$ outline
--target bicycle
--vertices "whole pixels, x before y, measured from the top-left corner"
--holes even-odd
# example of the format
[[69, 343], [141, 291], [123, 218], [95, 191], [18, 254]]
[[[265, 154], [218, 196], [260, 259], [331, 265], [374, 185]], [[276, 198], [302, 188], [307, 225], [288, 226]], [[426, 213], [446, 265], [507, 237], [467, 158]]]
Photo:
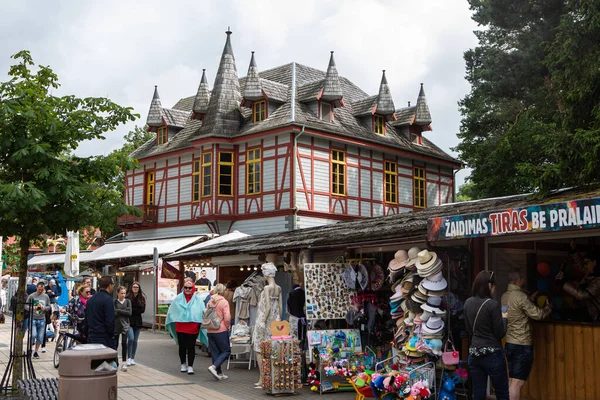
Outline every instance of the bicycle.
[[59, 361], [60, 353], [65, 350], [69, 350], [77, 344], [82, 344], [86, 342], [84, 337], [78, 335], [77, 328], [77, 318], [69, 315], [64, 316], [62, 315], [58, 318], [60, 319], [59, 332], [53, 357], [53, 366], [58, 369], [59, 365]]

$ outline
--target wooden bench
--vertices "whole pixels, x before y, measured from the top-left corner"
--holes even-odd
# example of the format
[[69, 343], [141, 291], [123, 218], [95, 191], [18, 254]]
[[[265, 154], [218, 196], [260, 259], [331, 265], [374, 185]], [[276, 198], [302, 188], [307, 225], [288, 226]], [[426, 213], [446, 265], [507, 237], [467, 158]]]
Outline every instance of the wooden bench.
[[166, 331], [166, 314], [156, 314], [155, 329], [160, 331], [161, 330]]

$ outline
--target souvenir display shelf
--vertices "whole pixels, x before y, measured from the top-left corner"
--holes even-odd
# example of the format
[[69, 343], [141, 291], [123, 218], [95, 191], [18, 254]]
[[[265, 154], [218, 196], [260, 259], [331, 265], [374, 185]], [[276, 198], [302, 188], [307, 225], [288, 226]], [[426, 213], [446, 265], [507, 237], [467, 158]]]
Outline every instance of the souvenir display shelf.
[[301, 355], [298, 341], [294, 339], [284, 339], [282, 340], [275, 340], [265, 341], [261, 343], [261, 353], [268, 356], [263, 356], [261, 368], [263, 373], [263, 388], [271, 395], [296, 394], [297, 390], [302, 388], [301, 369]]

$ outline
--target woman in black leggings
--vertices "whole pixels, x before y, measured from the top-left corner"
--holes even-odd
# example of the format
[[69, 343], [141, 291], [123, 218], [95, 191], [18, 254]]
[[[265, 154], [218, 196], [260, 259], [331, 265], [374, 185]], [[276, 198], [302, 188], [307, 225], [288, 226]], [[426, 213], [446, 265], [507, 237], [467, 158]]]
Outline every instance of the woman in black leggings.
[[115, 326], [116, 344], [118, 348], [119, 336], [121, 336], [122, 342], [122, 364], [121, 366], [123, 371], [127, 371], [127, 364], [126, 364], [128, 352], [127, 353], [128, 333], [130, 327], [129, 323], [129, 319], [132, 313], [132, 308], [131, 301], [125, 297], [126, 295], [126, 288], [122, 286], [118, 288], [118, 298], [114, 300], [115, 314]]
[[[174, 321], [176, 335], [179, 348], [179, 354], [181, 365], [181, 372], [190, 374], [194, 374], [193, 365], [195, 357], [195, 344], [200, 330], [201, 310], [202, 303], [195, 294], [195, 287], [193, 282], [186, 279], [183, 288], [183, 293], [180, 293], [174, 301], [169, 309], [169, 314], [174, 314], [187, 308], [191, 312], [181, 314], [194, 314], [191, 310], [197, 311], [198, 315], [193, 318], [185, 320]], [[167, 314], [167, 323], [172, 318]]]

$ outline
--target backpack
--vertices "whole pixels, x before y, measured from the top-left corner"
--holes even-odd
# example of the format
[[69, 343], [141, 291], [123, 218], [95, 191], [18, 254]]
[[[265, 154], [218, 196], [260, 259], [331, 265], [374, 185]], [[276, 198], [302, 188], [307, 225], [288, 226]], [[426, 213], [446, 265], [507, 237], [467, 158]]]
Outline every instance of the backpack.
[[212, 307], [210, 301], [207, 306], [203, 312], [202, 321], [202, 326], [206, 329], [219, 329], [221, 322], [220, 318], [218, 317], [216, 307], [222, 299], [221, 299]]

